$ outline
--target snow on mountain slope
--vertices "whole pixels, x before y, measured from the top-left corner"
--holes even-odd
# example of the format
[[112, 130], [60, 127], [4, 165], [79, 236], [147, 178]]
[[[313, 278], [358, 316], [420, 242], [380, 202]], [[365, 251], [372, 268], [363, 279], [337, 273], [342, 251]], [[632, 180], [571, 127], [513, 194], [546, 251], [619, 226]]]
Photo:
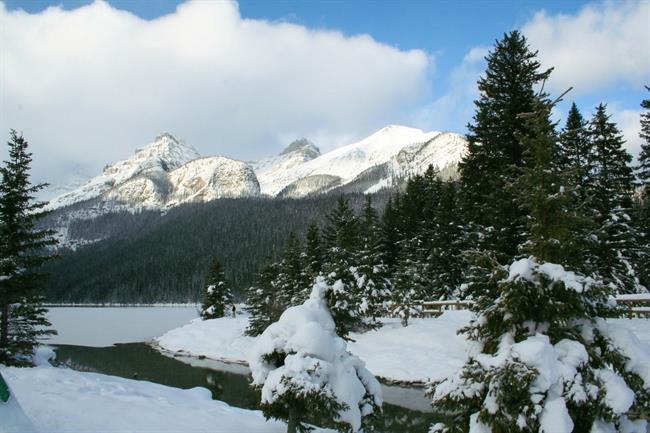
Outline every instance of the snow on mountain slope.
[[252, 168], [246, 163], [223, 157], [207, 157], [194, 160], [178, 168], [170, 173], [169, 180], [173, 188], [166, 206], [173, 206], [187, 202], [205, 202], [220, 198], [254, 196], [259, 195], [260, 189], [258, 181]]
[[292, 166], [288, 169], [283, 169], [279, 167], [272, 171], [257, 168], [256, 171], [263, 194], [274, 196], [278, 195], [284, 188], [296, 181], [310, 176], [319, 175], [335, 176], [341, 178], [343, 183], [351, 180], [364, 171], [373, 166], [385, 163], [407, 145], [419, 142], [425, 142], [437, 134], [436, 132], [424, 132], [419, 129], [395, 125], [390, 125], [380, 130], [359, 142], [340, 147], [296, 166]]
[[466, 149], [466, 143], [463, 137], [455, 133], [425, 132], [418, 129], [395, 125], [390, 125], [356, 143], [340, 147], [303, 163], [285, 169], [280, 165], [275, 165], [271, 171], [264, 166], [256, 169], [263, 195], [297, 197], [348, 185], [364, 185], [357, 190], [369, 192], [393, 185], [396, 178], [403, 178], [423, 171], [431, 164], [442, 171], [448, 171], [453, 175]]
[[306, 139], [302, 138], [293, 142], [277, 156], [264, 159], [257, 162], [251, 163], [259, 181], [262, 193], [268, 195], [275, 195], [286, 186], [285, 174], [306, 162], [321, 156], [320, 150], [312, 143]]
[[54, 209], [93, 199], [100, 203], [94, 205], [103, 212], [107, 209], [128, 208], [163, 208], [187, 202], [206, 201], [224, 197], [254, 196], [259, 194], [259, 185], [251, 167], [242, 162], [223, 157], [211, 157], [203, 158], [195, 149], [166, 132], [156, 137], [153, 143], [136, 151], [134, 156], [106, 167], [100, 175], [93, 178], [73, 191], [62, 195], [50, 201], [48, 208]]
[[[201, 156], [194, 148], [177, 139], [169, 133], [163, 133], [155, 138], [154, 142], [143, 148], [137, 150], [134, 156], [105, 167], [102, 173], [74, 190], [55, 198], [49, 202], [48, 209], [54, 209], [70, 205], [79, 202], [99, 197], [115, 188], [122, 189], [125, 194], [113, 193], [111, 198], [123, 197], [131, 192], [142, 194], [152, 193], [153, 186], [150, 182], [139, 180], [133, 185], [124, 186], [123, 184], [139, 175], [148, 176], [155, 175], [159, 176]], [[149, 200], [154, 200], [151, 196], [147, 196]]]

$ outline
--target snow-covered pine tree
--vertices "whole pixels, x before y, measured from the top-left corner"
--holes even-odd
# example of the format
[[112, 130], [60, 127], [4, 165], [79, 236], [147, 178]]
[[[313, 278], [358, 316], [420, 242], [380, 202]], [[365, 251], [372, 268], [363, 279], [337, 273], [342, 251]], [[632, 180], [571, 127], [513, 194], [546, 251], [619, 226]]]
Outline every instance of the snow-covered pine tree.
[[47, 253], [47, 247], [57, 244], [49, 230], [36, 230], [35, 223], [42, 215], [41, 211], [45, 203], [34, 202], [34, 194], [44, 188], [44, 184], [32, 185], [30, 181], [30, 168], [32, 157], [28, 150], [28, 143], [22, 135], [18, 135], [15, 130], [11, 130], [8, 145], [9, 158], [0, 169], [1, 178], [0, 183], [0, 363], [4, 364], [27, 365], [31, 363], [33, 352], [40, 339], [56, 334], [46, 317], [47, 310], [41, 306], [43, 282], [46, 276], [40, 269], [41, 265], [53, 257]]
[[534, 110], [525, 117], [530, 133], [520, 137], [525, 148], [526, 164], [515, 184], [518, 188], [517, 200], [528, 217], [528, 238], [523, 247], [529, 257], [494, 267], [490, 278], [498, 296], [486, 295], [479, 298], [475, 308], [477, 317], [463, 332], [476, 343], [474, 351], [459, 372], [443, 381], [432, 383], [429, 391], [435, 407], [450, 413], [450, 422], [435, 424], [431, 432], [536, 433], [643, 432], [648, 424], [641, 419], [650, 402], [650, 371], [636, 337], [620, 328], [614, 328], [603, 319], [614, 312], [609, 302], [610, 288], [598, 281], [570, 270], [580, 244], [575, 238], [574, 228], [582, 221], [572, 204], [572, 199], [564, 184], [567, 179], [552, 166], [557, 140], [550, 118], [551, 104], [545, 99], [540, 99]]
[[252, 385], [261, 391], [261, 408], [265, 417], [284, 420], [288, 422], [287, 433], [306, 432], [310, 429], [306, 422], [323, 422], [344, 432], [357, 432], [365, 426], [369, 418], [380, 410], [382, 403], [381, 388], [377, 380], [365, 367], [361, 360], [348, 352], [346, 342], [336, 334], [336, 326], [328, 306], [332, 287], [319, 276], [309, 299], [301, 305], [288, 308], [277, 321], [268, 327], [258, 339], [251, 353], [249, 363], [253, 378]]
[[[650, 184], [650, 99], [644, 99], [641, 104], [641, 107], [647, 111], [641, 114], [641, 131], [639, 135], [642, 140], [641, 149], [638, 159], [639, 160], [638, 175], [642, 185], [647, 189]], [[650, 91], [650, 87], [646, 86], [646, 90]]]
[[401, 318], [402, 326], [408, 326], [410, 318], [420, 315], [419, 301], [430, 298], [432, 288], [431, 249], [430, 233], [424, 228], [435, 223], [431, 223], [439, 198], [439, 189], [441, 182], [437, 177], [436, 171], [430, 166], [424, 174], [414, 176], [408, 180], [404, 193], [401, 197], [400, 206], [397, 210], [399, 218], [398, 233], [400, 238], [399, 243], [399, 253], [393, 274], [392, 309], [393, 314]]
[[460, 288], [465, 264], [462, 256], [464, 247], [463, 243], [462, 228], [459, 222], [457, 184], [450, 181], [444, 182], [438, 178], [436, 188], [438, 196], [435, 207], [432, 211], [432, 215], [424, 223], [424, 229], [430, 242], [429, 253], [427, 258], [429, 278], [431, 286], [426, 292], [427, 299], [450, 299], [460, 297]]
[[234, 304], [233, 294], [230, 286], [226, 280], [220, 261], [216, 258], [213, 258], [204, 283], [203, 299], [201, 311], [201, 318], [205, 320], [223, 317], [229, 312]]
[[387, 276], [392, 278], [399, 253], [399, 219], [398, 210], [401, 203], [399, 193], [390, 197], [385, 206], [381, 222], [381, 238], [382, 256], [387, 269]]
[[279, 272], [279, 265], [276, 263], [268, 263], [258, 275], [254, 286], [250, 287], [247, 291], [246, 296], [246, 310], [250, 315], [249, 324], [245, 332], [248, 336], [258, 336], [272, 323], [276, 322], [284, 310], [284, 307], [279, 303], [277, 295], [277, 290], [274, 284], [277, 279]]
[[631, 219], [634, 179], [632, 169], [630, 165], [632, 158], [625, 149], [622, 135], [615, 123], [611, 122], [605, 104], [600, 104], [589, 124], [588, 130], [594, 153], [592, 167], [591, 198], [590, 203], [595, 211], [596, 237], [594, 253], [596, 257], [596, 270], [599, 276], [618, 293], [632, 293], [646, 290], [640, 283], [637, 272], [640, 256], [637, 241], [640, 237]]
[[381, 326], [378, 318], [385, 309], [391, 294], [391, 284], [388, 278], [386, 266], [383, 261], [381, 243], [379, 217], [372, 204], [371, 196], [366, 196], [361, 219], [360, 238], [360, 247], [356, 254], [355, 265], [352, 271], [357, 283], [357, 289], [360, 293], [361, 298], [360, 311], [364, 318], [364, 326], [368, 329], [375, 329]]
[[[502, 264], [507, 263], [515, 255], [522, 238], [523, 219], [520, 210], [513, 206], [513, 192], [505, 187], [518, 175], [512, 168], [522, 166], [523, 149], [517, 135], [527, 132], [527, 124], [518, 115], [532, 110], [535, 97], [534, 87], [549, 77], [551, 70], [542, 71], [535, 52], [530, 49], [526, 39], [521, 32], [516, 30], [504, 35], [486, 57], [487, 67], [485, 74], [478, 80], [479, 98], [475, 102], [476, 110], [473, 120], [468, 126], [468, 152], [459, 165], [460, 173], [462, 216], [465, 221], [464, 231], [468, 248], [480, 251], [487, 251]], [[480, 271], [480, 267], [473, 266], [474, 270]]]
[[360, 227], [358, 218], [350, 208], [347, 200], [342, 195], [338, 200], [336, 209], [327, 217], [327, 225], [324, 232], [324, 237], [326, 249], [323, 267], [323, 274], [331, 289], [326, 292], [329, 308], [336, 324], [337, 335], [347, 339], [350, 332], [364, 327], [363, 316], [360, 311], [361, 303], [361, 293], [357, 286], [357, 281], [353, 272], [357, 252], [359, 247]]
[[[638, 197], [636, 204], [635, 219], [636, 225], [639, 229], [640, 240], [638, 241], [641, 246], [639, 265], [638, 269], [641, 282], [646, 288], [650, 289], [650, 99], [644, 99], [640, 105], [646, 111], [641, 114], [641, 127], [640, 138], [642, 139], [641, 150], [639, 157], [639, 165], [637, 168], [637, 173], [641, 192]], [[646, 86], [646, 90], [650, 91], [650, 87]]]
[[318, 276], [322, 268], [323, 260], [323, 255], [321, 241], [320, 231], [318, 227], [315, 223], [309, 225], [306, 235], [305, 256], [305, 260], [307, 268], [307, 271], [311, 277], [312, 281]]
[[313, 279], [310, 274], [305, 263], [299, 238], [294, 232], [290, 232], [285, 246], [283, 258], [278, 266], [278, 273], [273, 284], [276, 290], [276, 295], [280, 304], [285, 306], [283, 309], [293, 305], [297, 305], [304, 301], [309, 295], [308, 291], [313, 283]]

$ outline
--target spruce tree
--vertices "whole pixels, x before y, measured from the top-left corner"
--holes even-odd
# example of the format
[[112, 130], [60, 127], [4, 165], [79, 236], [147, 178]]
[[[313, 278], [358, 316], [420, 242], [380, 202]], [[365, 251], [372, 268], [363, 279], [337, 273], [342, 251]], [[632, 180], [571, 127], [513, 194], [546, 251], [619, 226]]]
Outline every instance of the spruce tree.
[[234, 305], [232, 290], [226, 279], [220, 262], [217, 258], [213, 258], [204, 283], [203, 299], [201, 311], [201, 316], [203, 320], [219, 318], [224, 317]]
[[320, 230], [316, 224], [313, 223], [309, 225], [306, 235], [305, 256], [305, 262], [307, 267], [307, 271], [311, 277], [312, 281], [319, 274], [322, 268], [323, 260], [323, 255], [321, 241]]
[[45, 203], [34, 202], [34, 194], [44, 188], [45, 184], [32, 185], [30, 181], [30, 168], [32, 157], [28, 150], [28, 143], [22, 136], [11, 130], [8, 144], [9, 158], [0, 169], [1, 176], [0, 185], [0, 363], [8, 364], [29, 365], [35, 347], [40, 339], [57, 333], [49, 328], [50, 324], [46, 317], [47, 310], [41, 306], [44, 275], [40, 269], [41, 265], [53, 257], [47, 252], [47, 248], [56, 244], [51, 231], [35, 229], [35, 224], [43, 215], [41, 211]]
[[250, 315], [249, 324], [245, 332], [248, 336], [258, 336], [272, 323], [278, 320], [284, 309], [279, 301], [275, 284], [280, 271], [278, 263], [268, 263], [257, 276], [255, 284], [247, 290], [246, 297], [246, 310]]
[[505, 263], [516, 254], [523, 235], [521, 212], [513, 205], [512, 192], [505, 187], [517, 176], [512, 168], [521, 166], [523, 162], [523, 148], [518, 136], [527, 133], [529, 127], [519, 115], [532, 111], [535, 96], [534, 87], [548, 78], [551, 70], [541, 70], [541, 64], [536, 60], [537, 52], [531, 51], [525, 37], [517, 30], [504, 35], [487, 57], [487, 70], [478, 82], [480, 97], [475, 101], [476, 111], [472, 122], [468, 126], [468, 152], [460, 164], [461, 188], [463, 210], [462, 214], [467, 223], [465, 229], [468, 244], [479, 250], [490, 251], [501, 263]]
[[632, 196], [634, 182], [633, 173], [630, 165], [632, 158], [625, 149], [622, 135], [615, 123], [611, 122], [605, 104], [600, 104], [589, 124], [588, 131], [594, 154], [592, 165], [591, 205], [595, 211], [596, 237], [594, 253], [596, 257], [595, 270], [606, 283], [612, 286], [617, 293], [629, 293], [643, 290], [638, 277], [636, 267], [639, 261], [639, 252], [636, 241], [640, 237], [631, 221]]
[[364, 318], [364, 327], [371, 329], [379, 328], [381, 324], [378, 319], [385, 307], [391, 293], [390, 288], [390, 282], [388, 278], [386, 266], [383, 261], [379, 217], [372, 204], [371, 196], [366, 197], [361, 219], [360, 240], [360, 247], [356, 254], [355, 265], [352, 271], [357, 283], [357, 289], [361, 298], [360, 311]]
[[350, 208], [347, 200], [342, 195], [338, 200], [336, 208], [327, 217], [327, 224], [323, 236], [326, 248], [323, 272], [326, 281], [332, 289], [327, 291], [327, 298], [331, 312], [337, 327], [337, 334], [343, 338], [348, 338], [349, 333], [354, 330], [361, 330], [364, 326], [361, 310], [361, 292], [357, 286], [357, 281], [353, 273], [360, 241], [360, 226], [358, 218]]
[[570, 182], [575, 188], [582, 202], [585, 202], [588, 193], [591, 170], [590, 168], [593, 157], [592, 143], [589, 139], [586, 127], [587, 123], [582, 116], [575, 103], [572, 103], [565, 125], [560, 136], [558, 154], [558, 160], [557, 169], [567, 171], [571, 176]]
[[[641, 107], [647, 111], [641, 114], [641, 127], [640, 138], [642, 139], [641, 150], [638, 159], [639, 160], [638, 175], [641, 184], [645, 189], [646, 197], [647, 199], [647, 189], [650, 184], [650, 99], [644, 99], [641, 104]], [[650, 87], [646, 86], [646, 90], [650, 91]]]
[[526, 149], [524, 157], [527, 162], [513, 186], [521, 209], [527, 216], [527, 239], [522, 246], [529, 257], [494, 267], [490, 276], [491, 286], [485, 292], [496, 288], [496, 297], [491, 294], [480, 297], [474, 308], [478, 317], [463, 332], [476, 343], [481, 352], [473, 354], [457, 374], [440, 382], [432, 383], [429, 391], [437, 408], [451, 413], [450, 421], [434, 425], [432, 432], [490, 431], [496, 433], [534, 433], [541, 432], [568, 433], [643, 431], [645, 422], [639, 419], [649, 403], [650, 376], [636, 363], [644, 356], [621, 350], [633, 346], [634, 336], [613, 333], [602, 318], [615, 313], [608, 301], [611, 292], [609, 286], [571, 270], [577, 245], [575, 228], [582, 223], [573, 206], [570, 193], [564, 186], [567, 181], [554, 167], [557, 139], [550, 119], [551, 103], [541, 97], [534, 110], [523, 118], [530, 133], [519, 137]]
[[313, 279], [308, 271], [303, 255], [300, 241], [295, 233], [290, 232], [285, 247], [283, 258], [279, 264], [279, 272], [273, 285], [277, 292], [278, 302], [286, 308], [293, 305], [297, 305], [306, 300], [311, 290]]
[[[636, 204], [635, 221], [639, 231], [639, 243], [641, 247], [639, 262], [639, 277], [642, 283], [646, 288], [650, 289], [650, 99], [644, 99], [640, 105], [647, 111], [641, 114], [641, 127], [640, 138], [642, 139], [641, 150], [639, 157], [639, 164], [637, 171], [641, 191]], [[647, 90], [650, 91], [650, 87], [645, 86]]]
[[424, 229], [430, 244], [427, 258], [429, 277], [431, 286], [427, 291], [427, 299], [450, 299], [459, 297], [465, 263], [462, 256], [464, 248], [462, 232], [463, 228], [459, 221], [457, 184], [453, 182], [443, 182], [438, 178], [436, 189], [439, 196], [430, 218], [425, 222]]
[[381, 222], [381, 239], [382, 255], [387, 271], [387, 276], [392, 277], [399, 253], [399, 217], [398, 210], [401, 203], [399, 197], [399, 193], [393, 197], [390, 197], [384, 209]]
[[303, 433], [311, 431], [310, 422], [324, 422], [326, 427], [333, 427], [342, 432], [371, 431], [366, 429], [373, 414], [379, 411], [382, 403], [380, 384], [366, 368], [361, 360], [347, 351], [347, 345], [336, 333], [337, 327], [329, 310], [327, 291], [332, 290], [321, 275], [316, 281], [309, 299], [301, 305], [291, 307], [284, 312], [277, 322], [270, 325], [258, 339], [250, 354], [249, 363], [252, 375], [252, 386], [261, 392], [261, 408], [265, 417], [287, 421], [287, 433]]

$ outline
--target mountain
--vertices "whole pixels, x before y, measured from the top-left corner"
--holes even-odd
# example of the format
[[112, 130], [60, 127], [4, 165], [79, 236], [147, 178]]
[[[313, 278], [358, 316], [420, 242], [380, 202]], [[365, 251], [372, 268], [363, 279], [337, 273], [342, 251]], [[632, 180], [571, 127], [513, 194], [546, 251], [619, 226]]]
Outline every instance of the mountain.
[[150, 144], [136, 151], [133, 157], [115, 163], [104, 168], [103, 172], [77, 188], [50, 201], [47, 207], [51, 210], [61, 208], [83, 202], [87, 202], [102, 213], [106, 210], [147, 208], [152, 209], [162, 209], [188, 202], [205, 201], [227, 197], [254, 196], [259, 195], [259, 185], [252, 169], [248, 164], [224, 157], [210, 157], [204, 158], [191, 146], [179, 140], [169, 133], [162, 133]]
[[[324, 154], [307, 153], [300, 147], [288, 152], [291, 147], [274, 159], [265, 160], [253, 166], [258, 176], [262, 193], [273, 196], [297, 197], [339, 189], [347, 191], [373, 192], [383, 188], [398, 185], [399, 181], [422, 171], [432, 164], [447, 178], [455, 176], [458, 163], [466, 151], [466, 140], [458, 134], [447, 132], [425, 132], [419, 129], [395, 125], [390, 125], [358, 142], [337, 148]], [[298, 153], [302, 156], [292, 156]]]
[[74, 208], [75, 215], [87, 217], [117, 210], [157, 209], [164, 210], [187, 202], [206, 202], [220, 198], [265, 196], [294, 198], [332, 191], [369, 193], [398, 185], [409, 177], [426, 169], [432, 163], [446, 179], [456, 177], [458, 163], [466, 151], [466, 142], [462, 136], [449, 132], [426, 132], [419, 129], [395, 125], [389, 125], [358, 142], [336, 148], [323, 154], [313, 143], [304, 138], [292, 142], [279, 155], [258, 161], [247, 163], [220, 156], [203, 157], [191, 146], [166, 133], [160, 135], [149, 145], [136, 151], [132, 157], [107, 166], [102, 173], [77, 188], [50, 201], [48, 209]]

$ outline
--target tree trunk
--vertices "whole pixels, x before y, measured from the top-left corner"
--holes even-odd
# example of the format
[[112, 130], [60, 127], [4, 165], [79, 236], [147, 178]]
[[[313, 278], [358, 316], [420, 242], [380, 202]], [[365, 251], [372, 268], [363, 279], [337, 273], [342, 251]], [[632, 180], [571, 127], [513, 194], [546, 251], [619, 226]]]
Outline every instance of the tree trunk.
[[297, 423], [298, 425], [297, 419], [294, 408], [290, 408], [289, 411], [287, 433], [297, 433]]

